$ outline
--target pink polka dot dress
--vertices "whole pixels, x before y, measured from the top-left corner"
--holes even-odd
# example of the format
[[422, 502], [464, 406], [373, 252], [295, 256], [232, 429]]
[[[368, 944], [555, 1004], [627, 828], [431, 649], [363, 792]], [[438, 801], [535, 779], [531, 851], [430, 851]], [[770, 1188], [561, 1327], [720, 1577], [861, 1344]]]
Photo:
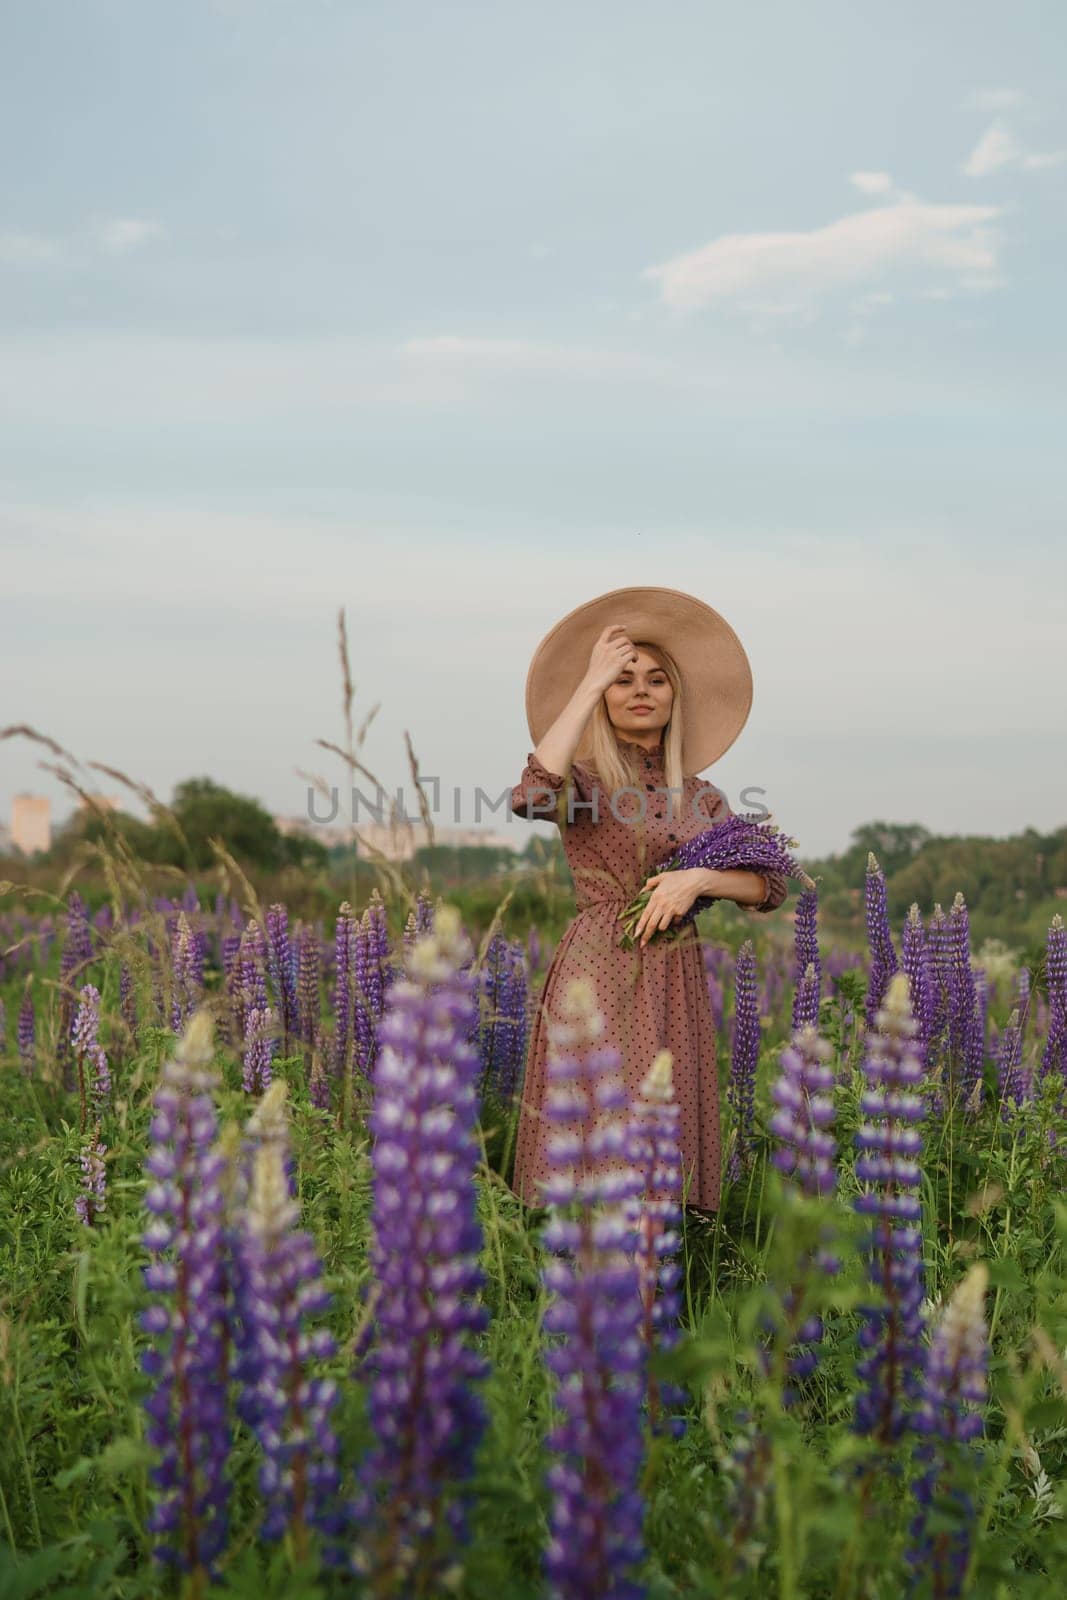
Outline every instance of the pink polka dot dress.
[[[643, 819], [638, 795], [624, 790], [616, 796], [614, 816], [607, 791], [589, 766], [575, 761], [570, 774], [575, 793], [572, 821], [564, 809], [562, 843], [575, 885], [577, 912], [561, 938], [548, 969], [531, 1028], [517, 1134], [513, 1190], [526, 1204], [543, 1204], [538, 1183], [550, 1175], [544, 1147], [550, 1128], [540, 1114], [547, 1086], [548, 1022], [561, 1017], [561, 1000], [571, 979], [582, 978], [591, 983], [606, 1026], [600, 1043], [620, 1049], [628, 1092], [636, 1096], [658, 1050], [672, 1051], [674, 1094], [679, 1105], [685, 1203], [709, 1210], [718, 1209], [721, 1172], [720, 1122], [715, 1032], [699, 939], [693, 924], [676, 944], [653, 938], [644, 949], [622, 950], [617, 917], [673, 848], [730, 815], [725, 798], [701, 777], [686, 778], [682, 797], [666, 795], [662, 743], [649, 750], [621, 739], [619, 743], [635, 758], [646, 793]], [[563, 789], [564, 778], [545, 769], [531, 751], [521, 779], [512, 791], [511, 808], [516, 815], [549, 819], [548, 802]], [[767, 913], [782, 904], [789, 886], [784, 875], [764, 871], [768, 892], [756, 910]]]

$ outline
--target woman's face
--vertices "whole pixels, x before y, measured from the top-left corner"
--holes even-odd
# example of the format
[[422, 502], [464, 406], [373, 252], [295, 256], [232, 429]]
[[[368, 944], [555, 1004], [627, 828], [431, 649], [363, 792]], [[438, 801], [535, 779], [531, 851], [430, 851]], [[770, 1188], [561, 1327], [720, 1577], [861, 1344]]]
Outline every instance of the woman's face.
[[[661, 739], [671, 714], [673, 691], [667, 673], [651, 654], [637, 647], [637, 661], [628, 663], [605, 692], [605, 701], [610, 721], [620, 737], [636, 742], [655, 743]], [[654, 738], [642, 740], [640, 736], [654, 730]]]

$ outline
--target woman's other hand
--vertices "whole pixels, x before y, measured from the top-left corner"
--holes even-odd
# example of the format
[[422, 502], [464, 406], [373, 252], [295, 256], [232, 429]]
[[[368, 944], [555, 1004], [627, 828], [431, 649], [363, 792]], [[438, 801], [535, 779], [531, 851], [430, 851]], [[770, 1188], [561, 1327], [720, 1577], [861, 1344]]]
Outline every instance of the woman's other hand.
[[633, 935], [635, 942], [643, 947], [656, 932], [664, 930], [689, 910], [697, 898], [708, 893], [709, 872], [702, 868], [671, 870], [651, 875], [646, 881], [642, 891], [651, 889], [650, 897], [635, 926]]

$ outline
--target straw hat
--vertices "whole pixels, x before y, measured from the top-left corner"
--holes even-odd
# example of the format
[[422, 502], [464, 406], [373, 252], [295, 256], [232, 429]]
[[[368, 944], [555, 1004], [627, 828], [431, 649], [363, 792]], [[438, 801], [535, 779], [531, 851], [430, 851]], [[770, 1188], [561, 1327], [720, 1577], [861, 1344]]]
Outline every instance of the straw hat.
[[[737, 635], [721, 615], [695, 596], [669, 588], [640, 586], [612, 590], [578, 606], [556, 623], [540, 642], [531, 661], [526, 679], [525, 700], [529, 731], [536, 745], [568, 702], [587, 670], [591, 651], [600, 633], [611, 623], [623, 624], [632, 640], [663, 645], [675, 659], [682, 679], [684, 719], [683, 771], [696, 775], [717, 759], [737, 740], [751, 708], [753, 690], [750, 663]], [[591, 753], [591, 728], [587, 725], [575, 759], [586, 759]]]

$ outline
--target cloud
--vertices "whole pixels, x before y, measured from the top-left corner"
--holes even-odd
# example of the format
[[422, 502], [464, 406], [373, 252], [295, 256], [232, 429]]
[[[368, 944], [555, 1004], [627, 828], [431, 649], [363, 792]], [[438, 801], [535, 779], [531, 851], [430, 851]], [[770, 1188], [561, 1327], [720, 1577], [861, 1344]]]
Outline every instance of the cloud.
[[46, 236], [18, 231], [0, 233], [0, 262], [17, 266], [34, 266], [58, 260], [62, 253], [56, 241]]
[[165, 230], [161, 224], [151, 220], [131, 218], [114, 218], [100, 224], [95, 232], [98, 246], [107, 253], [114, 255], [126, 255], [155, 239], [165, 237]]
[[64, 262], [75, 266], [84, 264], [86, 249], [117, 257], [127, 255], [152, 241], [167, 236], [162, 224], [154, 220], [131, 218], [112, 218], [92, 226], [84, 232], [63, 236], [12, 230], [0, 234], [0, 263], [16, 266], [34, 266], [51, 263]]
[[1067, 148], [1044, 152], [1028, 152], [1023, 155], [1022, 164], [1024, 170], [1041, 170], [1061, 165], [1067, 161]]
[[1042, 152], [1027, 151], [1008, 124], [1002, 119], [996, 119], [984, 132], [962, 166], [963, 173], [970, 177], [985, 177], [1006, 167], [1016, 165], [1025, 170], [1040, 170], [1060, 165], [1067, 160], [1067, 149]]
[[676, 310], [695, 310], [718, 300], [760, 301], [765, 311], [767, 301], [795, 305], [813, 301], [836, 290], [876, 282], [908, 268], [944, 274], [970, 288], [998, 287], [998, 238], [990, 225], [1002, 210], [992, 206], [926, 204], [910, 199], [846, 215], [831, 224], [809, 230], [723, 235], [701, 247], [646, 269], [642, 275], [658, 283], [662, 302]]
[[851, 173], [849, 181], [862, 192], [868, 194], [884, 194], [892, 190], [893, 185], [891, 175], [883, 171], [866, 171], [862, 170]]
[[976, 90], [972, 92], [967, 103], [971, 107], [989, 112], [995, 112], [1015, 108], [1023, 103], [1024, 97], [1021, 92], [1015, 89], [1002, 87]]
[[[732, 329], [712, 348], [685, 338], [663, 356], [652, 346], [594, 351], [529, 340], [411, 339], [407, 355], [396, 343], [342, 335], [296, 339], [151, 333], [137, 330], [64, 328], [0, 334], [0, 428], [21, 439], [53, 439], [57, 428], [67, 429], [87, 461], [98, 448], [109, 461], [116, 450], [127, 451], [133, 473], [153, 473], [177, 451], [183, 458], [195, 440], [217, 454], [223, 436], [282, 453], [296, 471], [304, 453], [347, 438], [364, 417], [398, 426], [410, 450], [422, 448], [407, 428], [436, 427], [436, 418], [513, 402], [537, 420], [535, 432], [551, 439], [585, 413], [596, 373], [604, 374], [600, 399], [628, 426], [641, 417], [654, 431], [672, 397], [693, 415], [734, 425], [740, 416], [763, 424], [771, 417], [840, 419], [901, 413], [998, 416], [1006, 398], [997, 389], [974, 385], [963, 371], [838, 363], [826, 347], [803, 354], [733, 335]], [[47, 484], [52, 477], [47, 450], [36, 445], [26, 452], [19, 480]], [[783, 321], [781, 306], [772, 306], [771, 331]]]
[[1002, 122], [995, 122], [983, 134], [962, 167], [963, 172], [970, 177], [984, 176], [1021, 158], [1022, 149], [1007, 125]]

